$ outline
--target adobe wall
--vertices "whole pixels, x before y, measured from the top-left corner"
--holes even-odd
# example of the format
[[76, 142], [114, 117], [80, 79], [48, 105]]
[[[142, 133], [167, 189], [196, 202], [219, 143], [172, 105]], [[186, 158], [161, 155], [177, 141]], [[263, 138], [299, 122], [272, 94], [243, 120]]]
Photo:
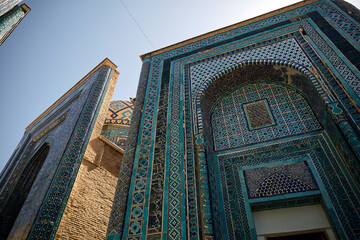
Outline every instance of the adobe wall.
[[100, 136], [104, 121], [112, 96], [118, 75], [116, 73], [112, 78], [95, 124], [87, 148], [71, 193], [56, 235], [55, 239], [105, 239], [106, 231], [114, 196], [117, 179], [122, 158], [122, 153], [113, 146], [109, 146], [107, 143], [100, 139]]

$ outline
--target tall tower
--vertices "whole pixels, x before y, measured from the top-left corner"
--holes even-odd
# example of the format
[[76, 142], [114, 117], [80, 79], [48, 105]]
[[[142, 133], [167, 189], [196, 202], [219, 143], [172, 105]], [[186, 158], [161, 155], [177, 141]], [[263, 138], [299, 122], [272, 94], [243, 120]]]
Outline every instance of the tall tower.
[[[121, 162], [122, 153], [115, 144], [107, 143], [101, 140], [101, 132], [118, 76], [115, 65], [109, 59], [105, 59], [28, 126], [22, 139], [1, 174], [0, 179], [0, 239], [54, 239], [59, 228], [59, 235], [66, 234], [85, 222], [81, 217], [86, 215], [79, 206], [77, 200], [88, 202], [85, 211], [92, 207], [97, 207], [99, 215], [89, 220], [90, 224], [100, 218], [99, 229], [104, 226], [100, 234], [105, 235], [108, 216], [101, 218], [104, 214], [109, 215], [118, 172], [117, 171]], [[94, 203], [89, 197], [94, 192], [88, 191], [83, 194], [83, 189], [95, 191], [96, 185], [102, 181], [108, 181], [98, 189], [105, 192], [99, 199], [107, 203], [108, 207], [106, 212], [102, 207], [106, 208], [101, 202], [97, 205], [88, 206]], [[77, 216], [77, 222], [72, 219], [73, 215]], [[107, 193], [112, 191], [112, 195], [107, 197]], [[86, 182], [90, 185], [82, 185]], [[74, 224], [68, 225], [69, 221]]]

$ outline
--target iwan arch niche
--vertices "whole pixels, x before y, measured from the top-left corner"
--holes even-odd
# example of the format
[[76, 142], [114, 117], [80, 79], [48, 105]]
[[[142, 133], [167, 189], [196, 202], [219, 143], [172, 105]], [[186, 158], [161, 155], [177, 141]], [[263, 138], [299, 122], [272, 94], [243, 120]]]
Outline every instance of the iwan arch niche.
[[273, 210], [288, 212], [300, 207], [304, 207], [304, 213], [307, 208], [318, 205], [317, 209], [325, 209], [320, 215], [325, 222], [320, 230], [333, 239], [343, 236], [344, 222], [337, 220], [337, 215], [332, 212], [333, 207], [349, 215], [347, 207], [338, 202], [339, 194], [329, 185], [336, 184], [343, 186], [343, 191], [350, 191], [352, 183], [347, 182], [343, 176], [347, 173], [336, 148], [331, 142], [337, 138], [339, 132], [327, 111], [327, 100], [315, 88], [313, 82], [309, 77], [288, 65], [260, 64], [252, 64], [226, 71], [207, 86], [200, 101], [201, 113], [198, 122], [203, 124], [209, 180], [211, 193], [210, 197], [216, 235], [218, 239], [262, 239], [273, 236], [318, 230], [300, 223], [298, 228], [285, 228], [278, 232], [264, 232], [258, 220], [256, 228], [252, 216], [259, 216], [258, 212]]
[[46, 159], [50, 149], [50, 145], [47, 143], [43, 143], [36, 151], [24, 168], [21, 174], [10, 193], [3, 206], [0, 207], [0, 220], [1, 224], [0, 229], [0, 239], [7, 239], [8, 236], [20, 211], [24, 204], [25, 200], [26, 200], [34, 182]]

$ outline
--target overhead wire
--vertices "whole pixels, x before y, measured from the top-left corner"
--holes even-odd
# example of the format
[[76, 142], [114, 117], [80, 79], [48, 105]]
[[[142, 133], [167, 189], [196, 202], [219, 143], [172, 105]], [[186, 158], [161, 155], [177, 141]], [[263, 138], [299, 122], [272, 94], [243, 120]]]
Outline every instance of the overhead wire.
[[138, 23], [135, 18], [126, 6], [123, 1], [124, 0], [121, 0], [121, 2], [123, 5], [125, 9], [130, 16], [134, 22], [138, 27], [142, 33], [143, 35], [152, 47], [155, 49], [155, 47], [147, 36]]

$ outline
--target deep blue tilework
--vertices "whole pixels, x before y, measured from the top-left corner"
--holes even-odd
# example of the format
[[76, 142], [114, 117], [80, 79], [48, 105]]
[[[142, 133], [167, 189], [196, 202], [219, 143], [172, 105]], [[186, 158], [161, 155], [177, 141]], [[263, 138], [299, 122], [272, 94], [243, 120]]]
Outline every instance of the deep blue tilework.
[[82, 157], [86, 149], [86, 145], [91, 133], [91, 127], [94, 123], [96, 119], [96, 115], [99, 110], [99, 105], [101, 102], [107, 87], [112, 71], [109, 66], [103, 66], [98, 70], [98, 74], [94, 74], [89, 78], [97, 78], [90, 81], [92, 84], [91, 90], [83, 108], [81, 114], [67, 148], [64, 154], [52, 183], [40, 209], [30, 233], [27, 239], [48, 239], [54, 237], [69, 196], [79, 168]]
[[263, 167], [256, 168], [252, 169], [244, 170], [244, 174], [249, 198], [253, 198], [266, 197], [294, 193], [318, 190], [318, 187], [314, 179], [306, 162], [295, 162], [297, 163], [284, 164], [279, 166]]

